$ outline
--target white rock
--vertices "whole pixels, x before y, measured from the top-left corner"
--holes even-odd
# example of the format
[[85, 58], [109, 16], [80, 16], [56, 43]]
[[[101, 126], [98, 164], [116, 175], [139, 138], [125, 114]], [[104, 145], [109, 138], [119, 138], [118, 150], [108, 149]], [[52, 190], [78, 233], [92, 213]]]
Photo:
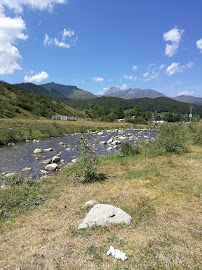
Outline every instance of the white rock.
[[120, 260], [125, 261], [127, 258], [126, 253], [124, 253], [117, 249], [114, 249], [111, 245], [109, 251], [107, 251], [107, 255], [111, 255], [110, 254], [117, 259], [122, 259]]
[[113, 148], [112, 147], [108, 147], [107, 150], [107, 151], [111, 151]]
[[64, 150], [69, 151], [71, 150], [71, 148], [67, 148]]
[[48, 164], [45, 168], [45, 170], [49, 171], [53, 171], [59, 168], [57, 164], [53, 163], [54, 164]]
[[85, 205], [86, 206], [93, 206], [97, 204], [98, 204], [98, 202], [94, 200], [90, 200], [86, 202]]
[[53, 161], [50, 159], [45, 159], [47, 160], [43, 160], [42, 163], [45, 164], [49, 164]]
[[70, 162], [74, 163], [77, 163], [77, 159], [74, 159]]
[[64, 142], [59, 142], [59, 145], [64, 145]]
[[28, 167], [26, 167], [22, 169], [22, 172], [28, 172], [32, 170], [32, 168]]
[[99, 136], [103, 136], [104, 133], [102, 132], [98, 132], [97, 136], [98, 135]]
[[112, 143], [114, 139], [112, 138], [110, 138], [107, 142], [107, 144], [111, 144]]
[[106, 145], [108, 143], [106, 141], [102, 141], [101, 140], [100, 145]]
[[112, 145], [118, 145], [119, 141], [117, 140], [116, 140], [112, 142]]
[[132, 217], [128, 214], [119, 208], [112, 206], [114, 205], [102, 204], [98, 204], [94, 206], [87, 215], [84, 220], [78, 227], [78, 229], [84, 229], [90, 227], [94, 225], [98, 225], [103, 226], [107, 224], [117, 224], [122, 223], [129, 224], [131, 221]]
[[53, 148], [46, 148], [48, 149], [44, 149], [44, 151], [49, 152], [49, 151], [53, 151]]
[[35, 149], [34, 152], [35, 154], [42, 153], [42, 149]]
[[59, 162], [60, 161], [60, 157], [59, 156], [55, 156], [52, 158], [52, 162]]
[[45, 170], [40, 170], [40, 173], [42, 174], [46, 174], [49, 173]]
[[116, 145], [112, 148], [117, 149], [118, 149], [118, 145]]
[[3, 176], [7, 178], [14, 176], [16, 174], [14, 173], [8, 173]]

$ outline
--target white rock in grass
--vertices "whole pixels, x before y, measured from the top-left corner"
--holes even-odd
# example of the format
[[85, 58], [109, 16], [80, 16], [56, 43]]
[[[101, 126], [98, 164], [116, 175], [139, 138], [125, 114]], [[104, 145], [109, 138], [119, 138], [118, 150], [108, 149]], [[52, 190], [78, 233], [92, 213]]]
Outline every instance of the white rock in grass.
[[85, 205], [86, 206], [93, 206], [97, 204], [98, 204], [98, 202], [94, 200], [90, 200], [86, 202]]
[[77, 159], [72, 159], [71, 163], [72, 162], [73, 163], [77, 163]]
[[52, 164], [48, 164], [45, 168], [45, 170], [49, 171], [53, 171], [57, 169], [59, 169], [58, 165], [54, 163]]
[[8, 173], [3, 176], [7, 178], [14, 176], [15, 176], [16, 173]]
[[35, 149], [34, 152], [34, 154], [42, 153], [42, 149]]
[[127, 258], [126, 253], [124, 253], [117, 249], [114, 249], [111, 245], [109, 251], [107, 251], [107, 255], [111, 255], [110, 254], [117, 259], [121, 259], [123, 261], [127, 260]]
[[119, 208], [116, 207], [112, 205], [104, 204], [98, 204], [94, 206], [87, 215], [83, 222], [78, 226], [78, 229], [85, 229], [94, 225], [103, 226], [109, 224], [120, 224], [124, 223], [125, 224], [129, 224], [131, 221], [132, 217], [128, 214]]

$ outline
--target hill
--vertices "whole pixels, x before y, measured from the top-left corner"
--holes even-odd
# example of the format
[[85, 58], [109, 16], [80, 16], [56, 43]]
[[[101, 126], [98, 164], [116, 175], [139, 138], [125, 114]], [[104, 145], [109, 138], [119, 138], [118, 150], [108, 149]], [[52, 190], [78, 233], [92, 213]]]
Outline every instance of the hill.
[[21, 83], [19, 84], [14, 84], [15, 87], [20, 89], [24, 89], [35, 93], [43, 95], [45, 97], [56, 100], [63, 102], [67, 102], [68, 100], [68, 98], [63, 95], [55, 89], [48, 89], [32, 83]]
[[202, 98], [198, 97], [190, 96], [186, 95], [182, 95], [180, 96], [174, 97], [175, 100], [182, 102], [190, 103], [195, 104], [202, 105]]
[[[171, 98], [165, 97], [159, 97], [154, 99], [148, 98], [144, 98], [130, 99], [130, 100], [114, 97], [99, 97], [91, 100], [90, 103], [99, 105], [104, 107], [105, 109], [110, 110], [114, 109], [118, 106], [120, 106], [125, 110], [133, 108], [137, 105], [140, 107], [143, 112], [146, 111], [150, 111], [159, 113], [164, 112], [171, 112], [175, 113], [184, 114], [189, 113], [189, 110], [190, 104], [177, 101]], [[69, 101], [68, 104], [69, 105], [77, 109], [79, 109], [83, 110], [88, 108], [89, 102], [89, 101], [78, 102], [76, 101]], [[200, 114], [202, 114], [202, 105], [194, 105], [194, 108], [193, 113]]]
[[165, 96], [165, 95], [155, 90], [150, 89], [146, 89], [142, 90], [138, 88], [132, 88], [124, 90], [120, 90], [120, 88], [116, 87], [112, 87], [105, 91], [103, 95], [104, 96], [117, 97], [125, 99], [144, 98], [142, 97], [153, 98], [151, 99], [163, 96]]
[[88, 100], [92, 99], [96, 97], [95, 95], [91, 93], [78, 88], [76, 86], [68, 85], [56, 84], [58, 83], [50, 82], [52, 83], [43, 84], [39, 86], [46, 88], [47, 89], [55, 89], [67, 98], [69, 99], [76, 100]]
[[47, 118], [51, 118], [52, 115], [59, 114], [71, 116], [76, 116], [80, 113], [76, 110], [63, 103], [43, 97], [42, 95], [36, 94], [26, 90], [19, 89], [9, 84], [4, 82], [0, 82], [0, 118], [12, 118], [16, 117], [23, 118], [21, 117], [32, 118], [37, 118], [42, 117]]

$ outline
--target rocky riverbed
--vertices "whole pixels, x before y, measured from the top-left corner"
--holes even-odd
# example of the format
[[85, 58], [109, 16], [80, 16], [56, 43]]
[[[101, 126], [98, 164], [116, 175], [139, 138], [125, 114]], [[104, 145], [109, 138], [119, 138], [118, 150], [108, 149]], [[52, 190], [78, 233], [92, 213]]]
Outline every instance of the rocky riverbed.
[[[41, 177], [45, 175], [54, 175], [56, 171], [67, 165], [69, 162], [76, 162], [76, 160], [79, 156], [79, 152], [76, 138], [82, 134], [73, 134], [71, 135], [65, 136], [58, 138], [54, 138], [47, 140], [40, 141], [36, 139], [32, 141], [26, 141], [26, 143], [20, 144], [14, 144], [10, 143], [9, 146], [0, 148], [0, 174], [2, 179], [8, 177], [14, 173], [20, 173], [28, 175], [33, 178]], [[92, 149], [100, 155], [109, 155], [119, 150], [121, 146], [125, 141], [129, 141], [133, 145], [137, 145], [140, 141], [154, 139], [156, 135], [156, 130], [147, 129], [139, 130], [131, 129], [129, 130], [111, 130], [95, 132], [90, 131], [85, 135], [88, 136], [89, 142], [92, 146]]]

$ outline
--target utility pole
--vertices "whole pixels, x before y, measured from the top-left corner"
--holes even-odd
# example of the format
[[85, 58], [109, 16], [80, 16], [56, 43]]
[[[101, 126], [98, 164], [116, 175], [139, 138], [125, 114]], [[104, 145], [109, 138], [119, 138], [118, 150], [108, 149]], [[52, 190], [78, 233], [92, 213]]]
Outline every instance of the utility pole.
[[192, 109], [195, 107], [191, 106], [189, 107], [190, 109], [190, 115], [189, 113], [190, 122], [191, 124], [192, 114]]

